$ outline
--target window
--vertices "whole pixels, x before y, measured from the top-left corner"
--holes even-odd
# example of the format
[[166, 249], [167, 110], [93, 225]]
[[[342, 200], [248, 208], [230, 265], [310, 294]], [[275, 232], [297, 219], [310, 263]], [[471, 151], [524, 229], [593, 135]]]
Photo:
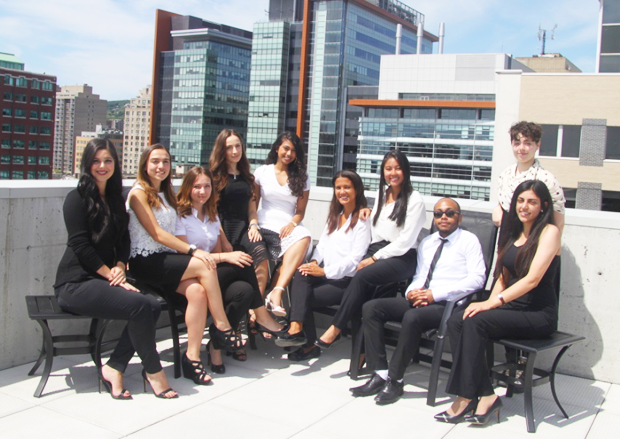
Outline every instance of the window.
[[1, 148], [6, 149], [10, 149], [10, 140], [8, 139], [2, 139], [1, 142]]
[[15, 101], [18, 102], [22, 102], [26, 103], [27, 101], [27, 95], [23, 94], [15, 94]]
[[47, 80], [42, 83], [42, 90], [53, 91], [53, 83]]
[[27, 87], [27, 82], [26, 78], [22, 77], [18, 77], [16, 80], [16, 86], [21, 87]]
[[4, 92], [3, 95], [3, 100], [10, 101], [14, 100], [13, 99], [13, 94], [10, 92]]
[[50, 135], [51, 133], [51, 128], [49, 127], [40, 127], [40, 134], [43, 135]]
[[32, 110], [30, 112], [30, 119], [38, 119], [39, 115], [38, 111]]
[[36, 161], [37, 157], [35, 156], [28, 156], [27, 159], [28, 165], [36, 165]]
[[33, 125], [29, 127], [29, 134], [38, 134], [38, 126], [34, 125]]
[[22, 134], [25, 133], [25, 126], [23, 125], [14, 125], [14, 129], [13, 131], [14, 133], [18, 133]]
[[13, 148], [16, 149], [24, 149], [25, 143], [23, 140], [13, 140]]
[[41, 97], [41, 104], [44, 105], [52, 105], [52, 98], [50, 97]]
[[50, 158], [45, 156], [41, 156], [40, 158], [39, 156], [39, 164], [42, 165], [49, 165], [50, 163]]
[[5, 85], [14, 85], [14, 78], [9, 75], [5, 75], [4, 77], [4, 81]]
[[10, 164], [11, 160], [11, 156], [9, 155], [2, 155], [0, 159], [0, 163], [3, 164]]
[[40, 142], [39, 143], [39, 149], [42, 150], [50, 150], [50, 142], [42, 141]]
[[12, 114], [12, 109], [10, 108], [2, 108], [2, 115], [6, 117], [10, 117]]
[[577, 125], [564, 125], [563, 128], [562, 146], [562, 150], [561, 157], [579, 157], [580, 143], [581, 126]]
[[11, 125], [9, 124], [2, 124], [2, 132], [11, 132]]
[[51, 120], [51, 112], [41, 112], [40, 116], [41, 120]]
[[13, 171], [12, 174], [12, 179], [23, 179], [24, 177], [23, 171]]
[[32, 95], [30, 99], [31, 99], [31, 103], [36, 104], [40, 103], [39, 102], [39, 96]]
[[27, 176], [28, 179], [36, 179], [36, 172], [34, 171], [28, 171]]
[[40, 82], [36, 79], [32, 79], [31, 86], [32, 89], [39, 89], [40, 87]]
[[9, 171], [7, 170], [8, 171], [2, 170], [4, 171], [0, 171], [0, 179], [9, 179]]
[[37, 148], [37, 142], [33, 140], [30, 140], [28, 143], [28, 149], [31, 150], [36, 150]]
[[620, 160], [620, 127], [614, 127], [608, 126], [607, 129], [606, 152], [605, 157], [607, 159], [613, 159]]
[[541, 125], [542, 131], [543, 133], [541, 141], [541, 146], [539, 150], [539, 155], [544, 156], [549, 156], [553, 157], [557, 156], [558, 132], [559, 125]]
[[26, 111], [22, 109], [15, 109], [14, 116], [17, 118], [25, 118], [26, 116]]
[[18, 165], [23, 165], [24, 163], [24, 156], [20, 155], [14, 155], [12, 160], [13, 164]]
[[49, 172], [45, 171], [39, 171], [38, 174], [38, 178], [41, 179], [48, 179], [49, 177]]

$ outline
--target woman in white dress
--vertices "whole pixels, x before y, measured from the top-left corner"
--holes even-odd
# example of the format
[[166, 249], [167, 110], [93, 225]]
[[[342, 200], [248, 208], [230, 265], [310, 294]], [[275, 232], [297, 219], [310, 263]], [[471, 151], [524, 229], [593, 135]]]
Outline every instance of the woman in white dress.
[[271, 281], [271, 291], [265, 298], [266, 307], [277, 316], [285, 316], [287, 311], [281, 306], [282, 294], [307, 253], [311, 238], [310, 231], [301, 225], [308, 201], [310, 185], [305, 162], [305, 153], [300, 139], [295, 133], [285, 132], [278, 136], [269, 153], [265, 164], [255, 171], [255, 195], [258, 203], [262, 199], [262, 204], [258, 212], [258, 227], [267, 245], [271, 258], [275, 259], [282, 258], [282, 264], [279, 271]]

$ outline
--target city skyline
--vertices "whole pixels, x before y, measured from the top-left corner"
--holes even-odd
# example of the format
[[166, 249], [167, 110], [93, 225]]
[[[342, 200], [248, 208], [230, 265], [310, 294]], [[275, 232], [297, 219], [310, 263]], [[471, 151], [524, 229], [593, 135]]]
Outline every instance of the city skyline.
[[[227, 2], [187, 0], [168, 1], [142, 0], [126, 3], [113, 0], [94, 0], [85, 4], [76, 0], [59, 0], [52, 4], [38, 0], [19, 2], [0, 1], [0, 38], [3, 42], [0, 51], [14, 54], [24, 62], [27, 70], [56, 75], [59, 85], [75, 85], [88, 84], [105, 100], [131, 99], [138, 91], [151, 82], [155, 9], [159, 8], [216, 22], [220, 22], [251, 31], [254, 22], [267, 21], [268, 0], [247, 1], [231, 0]], [[522, 0], [512, 2], [509, 9], [501, 0], [480, 0], [476, 2], [462, 2], [454, 0], [400, 0], [426, 16], [425, 30], [437, 35], [440, 22], [446, 22], [446, 35], [444, 53], [504, 53], [526, 57], [539, 53], [541, 44], [537, 37], [538, 27], [552, 29], [556, 23], [555, 40], [547, 39], [546, 52], [561, 53], [586, 73], [594, 71], [596, 59], [597, 33], [599, 2], [595, 0], [549, 0], [545, 2]]]

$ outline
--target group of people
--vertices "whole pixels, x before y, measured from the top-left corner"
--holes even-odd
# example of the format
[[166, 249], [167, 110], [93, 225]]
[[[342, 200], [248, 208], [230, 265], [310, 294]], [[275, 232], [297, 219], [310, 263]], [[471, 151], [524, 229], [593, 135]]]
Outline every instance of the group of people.
[[[557, 304], [554, 285], [564, 213], [564, 195], [556, 179], [541, 167], [534, 156], [540, 145], [541, 129], [537, 124], [521, 122], [510, 128], [511, 141], [517, 164], [501, 174], [499, 201], [492, 218], [501, 226], [493, 289], [487, 300], [465, 304], [465, 297], [485, 286], [486, 270], [480, 243], [474, 234], [459, 228], [463, 215], [456, 199], [441, 198], [432, 210], [436, 232], [418, 242], [418, 237], [426, 221], [426, 208], [420, 193], [411, 186], [408, 157], [396, 149], [387, 153], [381, 164], [379, 187], [372, 210], [368, 208], [360, 175], [343, 169], [333, 177], [333, 194], [326, 223], [317, 245], [311, 252], [311, 232], [302, 225], [311, 187], [302, 143], [296, 134], [285, 132], [276, 139], [265, 163], [252, 174], [241, 136], [233, 130], [223, 130], [215, 141], [208, 169], [196, 166], [186, 173], [176, 196], [171, 185], [171, 155], [161, 143], [146, 148], [141, 155], [137, 180], [124, 202], [119, 161], [113, 145], [105, 139], [92, 139], [83, 153], [78, 188], [70, 192], [63, 208], [69, 243], [58, 269], [55, 290], [61, 308], [79, 314], [128, 321], [118, 343], [100, 374], [100, 381], [115, 399], [132, 399], [123, 385], [123, 372], [135, 351], [142, 361], [144, 380], [159, 398], [178, 398], [165, 377], [155, 343], [155, 325], [160, 311], [157, 301], [128, 282], [127, 266], [133, 278], [166, 294], [180, 293], [186, 297], [187, 350], [182, 359], [183, 376], [202, 386], [213, 382], [199, 356], [209, 310], [212, 317], [207, 348], [207, 363], [213, 373], [224, 373], [223, 351], [245, 362], [244, 342], [238, 330], [240, 322], [247, 318], [249, 331], [271, 336], [279, 347], [295, 348], [287, 357], [296, 362], [318, 357], [336, 341], [353, 316], [362, 315], [367, 364], [374, 373], [364, 385], [350, 389], [355, 397], [375, 395], [376, 404], [392, 404], [403, 395], [405, 369], [417, 351], [422, 332], [438, 326], [448, 300], [461, 304], [447, 323], [454, 358], [447, 391], [457, 396], [450, 408], [435, 417], [440, 421], [486, 423], [501, 407], [501, 401], [494, 393], [484, 355], [487, 339], [509, 336], [539, 338], [556, 330]], [[313, 308], [340, 304], [329, 328], [318, 338], [312, 313]], [[384, 323], [389, 320], [403, 321], [398, 343], [388, 364], [383, 333]], [[403, 297], [393, 297], [391, 284], [412, 279]], [[282, 260], [279, 269], [270, 277], [268, 260]], [[287, 286], [290, 292], [290, 309], [285, 309], [282, 298]]]

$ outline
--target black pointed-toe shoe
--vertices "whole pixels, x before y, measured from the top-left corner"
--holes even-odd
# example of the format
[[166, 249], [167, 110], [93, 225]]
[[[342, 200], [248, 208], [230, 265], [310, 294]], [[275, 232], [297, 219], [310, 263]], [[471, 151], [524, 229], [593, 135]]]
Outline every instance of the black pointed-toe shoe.
[[500, 412], [503, 405], [499, 395], [487, 412], [483, 414], [473, 414], [469, 416], [466, 416], [464, 420], [473, 424], [480, 425], [486, 425], [496, 412], [497, 421], [499, 424], [500, 420]]
[[403, 396], [404, 392], [404, 382], [399, 382], [395, 380], [388, 378], [387, 382], [384, 387], [377, 395], [375, 399], [377, 405], [385, 405], [393, 403], [399, 400]]
[[307, 338], [303, 330], [294, 334], [291, 334], [287, 332], [280, 334], [275, 341], [275, 344], [279, 347], [295, 347], [305, 345], [307, 342]]
[[474, 397], [462, 412], [458, 414], [454, 415], [449, 415], [446, 410], [434, 416], [434, 418], [438, 421], [447, 423], [456, 424], [460, 423], [466, 416], [475, 411], [478, 403], [478, 399]]
[[364, 385], [358, 387], [350, 388], [350, 390], [355, 397], [361, 397], [375, 395], [381, 391], [386, 385], [386, 380], [385, 380], [375, 373]]
[[321, 354], [321, 350], [313, 345], [308, 351], [304, 346], [292, 352], [287, 355], [288, 360], [293, 361], [304, 361], [315, 358], [319, 358]]

